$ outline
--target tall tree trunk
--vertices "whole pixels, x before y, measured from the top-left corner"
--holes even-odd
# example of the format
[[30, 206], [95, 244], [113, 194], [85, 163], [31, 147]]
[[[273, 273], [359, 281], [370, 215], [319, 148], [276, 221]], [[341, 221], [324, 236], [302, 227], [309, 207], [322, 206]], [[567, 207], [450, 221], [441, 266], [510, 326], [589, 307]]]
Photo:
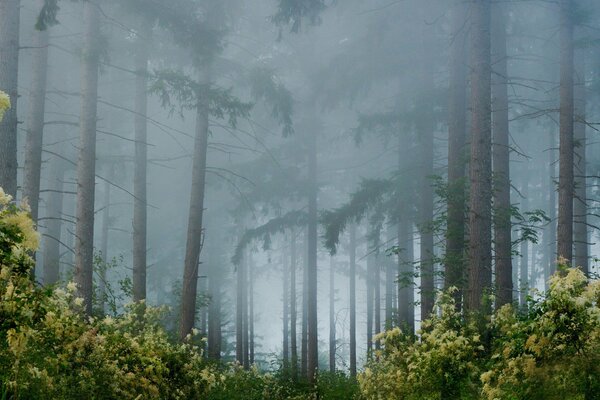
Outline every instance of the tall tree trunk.
[[88, 2], [83, 2], [83, 19], [85, 28], [81, 67], [81, 102], [79, 155], [77, 167], [77, 204], [75, 244], [75, 270], [74, 279], [78, 286], [80, 296], [84, 299], [85, 312], [90, 315], [92, 311], [93, 269], [94, 204], [95, 196], [96, 137], [98, 81], [99, 75], [100, 31], [99, 10], [96, 4]]
[[212, 264], [209, 279], [209, 291], [210, 299], [208, 321], [208, 357], [212, 360], [220, 361], [221, 351], [221, 342], [222, 338], [221, 331], [221, 289], [222, 283], [220, 277], [220, 270]]
[[254, 349], [254, 267], [253, 260], [254, 259], [250, 258], [250, 262], [248, 270], [248, 292], [247, 299], [248, 307], [247, 322], [248, 326], [247, 333], [248, 337], [247, 341], [248, 353], [248, 359], [247, 363], [249, 367], [254, 364], [254, 356], [255, 358]]
[[466, 47], [465, 18], [466, 12], [463, 0], [456, 0], [451, 12], [452, 35], [450, 57], [449, 131], [448, 156], [448, 202], [447, 209], [448, 217], [446, 237], [445, 274], [445, 288], [454, 287], [458, 289], [454, 295], [456, 305], [460, 310], [465, 277], [464, 269], [465, 263], [464, 257], [465, 249], [465, 209], [466, 197], [465, 193], [466, 133], [466, 90], [467, 84]]
[[[111, 184], [106, 181], [104, 183], [104, 194], [102, 216], [102, 220], [100, 236], [100, 250], [102, 258], [104, 262], [104, 267], [100, 271], [100, 275], [98, 279], [98, 293], [100, 312], [104, 313], [106, 297], [106, 268], [110, 262], [108, 251], [109, 245], [110, 213]], [[107, 176], [107, 180], [112, 180], [113, 174], [113, 170], [110, 166]]]
[[305, 229], [303, 233], [303, 265], [302, 310], [301, 345], [301, 375], [306, 378], [308, 365], [308, 320], [307, 316], [308, 312], [308, 249], [307, 230]]
[[244, 278], [244, 273], [246, 261], [246, 254], [244, 254], [242, 259], [237, 267], [236, 304], [236, 361], [243, 366], [244, 356], [243, 340], [244, 320], [244, 311], [243, 313], [244, 304], [243, 289], [245, 285]]
[[335, 315], [335, 292], [334, 277], [335, 279], [334, 271], [335, 265], [333, 255], [330, 259], [329, 292], [329, 361], [329, 367], [331, 373], [335, 373], [336, 351], [336, 338]]
[[243, 365], [245, 369], [249, 369], [250, 364], [249, 361], [249, 305], [248, 298], [249, 300], [248, 291], [249, 276], [251, 253], [247, 250], [246, 264], [243, 273], [242, 302], [243, 300], [242, 311], [243, 321], [242, 325], [243, 355]]
[[349, 229], [349, 255], [350, 271], [349, 275], [350, 317], [350, 376], [354, 378], [356, 375], [357, 370], [356, 343], [356, 225], [352, 224]]
[[572, 14], [574, 5], [573, 0], [560, 0], [560, 7], [560, 134], [559, 157], [559, 182], [558, 195], [559, 199], [557, 237], [557, 246], [558, 256], [563, 258], [571, 265], [573, 252], [573, 210], [574, 188], [574, 79], [574, 54], [573, 35], [574, 27]]
[[413, 264], [414, 258], [412, 225], [407, 210], [404, 210], [398, 225], [398, 244], [400, 251], [398, 255], [398, 322], [401, 329], [406, 330], [411, 334], [414, 334], [415, 327], [414, 310], [414, 271]]
[[554, 132], [548, 131], [548, 137], [549, 141], [548, 146], [548, 186], [549, 190], [548, 205], [548, 217], [550, 221], [546, 230], [547, 239], [546, 242], [547, 247], [546, 250], [549, 255], [549, 261], [547, 265], [545, 265], [545, 274], [544, 278], [546, 291], [548, 289], [548, 285], [547, 285], [550, 275], [554, 273], [556, 269], [557, 253], [557, 207], [556, 184], [556, 163], [555, 154], [556, 141]]
[[[197, 108], [196, 131], [192, 169], [192, 177], [186, 247], [184, 266], [179, 334], [181, 341], [189, 334], [194, 325], [196, 310], [197, 287], [199, 263], [199, 258], [203, 242], [204, 231], [203, 226], [203, 219], [205, 187], [209, 126], [209, 111], [208, 100], [203, 96], [199, 96]], [[208, 70], [200, 75], [200, 82], [206, 84], [210, 82]]]
[[314, 126], [309, 133], [308, 138], [308, 172], [309, 188], [308, 211], [308, 242], [307, 305], [308, 338], [307, 349], [307, 376], [310, 383], [314, 384], [316, 380], [316, 375], [318, 367], [318, 330], [317, 307], [317, 196], [318, 192], [317, 175], [317, 133]]
[[505, 12], [501, 4], [494, 4], [492, 15], [492, 62], [494, 69], [492, 76], [493, 137], [493, 161], [494, 187], [493, 196], [494, 210], [495, 268], [496, 278], [497, 308], [512, 302], [513, 281], [512, 283], [511, 222], [509, 148], [509, 123], [507, 79], [508, 70], [507, 65], [506, 20]]
[[136, 72], [135, 85], [135, 116], [134, 120], [135, 138], [134, 192], [133, 227], [133, 300], [137, 302], [146, 299], [146, 270], [147, 262], [146, 258], [147, 250], [147, 165], [147, 100], [148, 66], [150, 39], [152, 34], [152, 24], [144, 17], [140, 29], [135, 57], [135, 68]]
[[[200, 325], [199, 329], [200, 333], [203, 337], [207, 337], [208, 312], [208, 308], [207, 305], [203, 304], [200, 309]], [[208, 276], [200, 276], [200, 292], [201, 298], [206, 299], [208, 292]]]
[[588, 231], [587, 218], [587, 181], [586, 177], [587, 173], [586, 162], [586, 100], [585, 71], [586, 71], [584, 50], [577, 50], [575, 53], [576, 83], [574, 89], [574, 109], [575, 121], [574, 125], [575, 153], [575, 163], [574, 167], [575, 179], [574, 220], [574, 266], [581, 268], [586, 275], [589, 273]]
[[290, 330], [291, 364], [291, 369], [292, 379], [295, 381], [298, 377], [298, 370], [297, 335], [296, 329], [297, 325], [297, 310], [296, 279], [297, 256], [296, 243], [296, 232], [292, 229], [290, 236], [291, 237], [290, 252], [290, 296]]
[[16, 198], [17, 190], [17, 123], [18, 81], [20, 14], [20, 0], [0, 0], [0, 90], [4, 91], [9, 95], [12, 105], [11, 109], [7, 110], [2, 121], [0, 121], [0, 185], [6, 193]]
[[[373, 347], [373, 342], [372, 340], [373, 336], [374, 314], [374, 288], [373, 280], [374, 271], [373, 273], [374, 265], [373, 254], [367, 254], [367, 261], [366, 276], [365, 280], [367, 292], [367, 299], [366, 303], [367, 309], [367, 355], [369, 358]], [[370, 253], [369, 247], [367, 244], [367, 252]]]
[[[374, 314], [374, 336], [378, 335], [381, 331], [381, 257], [377, 253], [374, 258], [373, 278]], [[378, 340], [375, 344], [375, 348], [378, 349], [380, 348], [380, 343]]]
[[[396, 278], [394, 273], [395, 265], [392, 259], [386, 256], [384, 259], [385, 271], [385, 329], [388, 330], [394, 326], [394, 307], [395, 287], [394, 283]], [[388, 243], [392, 243], [394, 234], [392, 232], [392, 226], [388, 225], [387, 230], [387, 237]]]
[[57, 283], [60, 278], [60, 248], [62, 224], [63, 196], [63, 183], [65, 170], [62, 160], [57, 159], [53, 160], [50, 174], [51, 190], [48, 194], [46, 201], [46, 217], [48, 218], [46, 222], [46, 234], [44, 240], [44, 248], [43, 257], [44, 263], [43, 267], [44, 279], [43, 281], [45, 285], [51, 285]]
[[[26, 135], [26, 142], [24, 166], [23, 193], [23, 197], [28, 199], [31, 210], [32, 219], [37, 222], [38, 216], [40, 189], [40, 178], [42, 166], [42, 150], [47, 79], [48, 52], [49, 34], [47, 30], [42, 31], [34, 31], [32, 39], [32, 70], [30, 94], [29, 113]], [[41, 8], [44, 4], [44, 0], [38, 0], [35, 6]]]
[[282, 298], [283, 306], [283, 349], [282, 351], [283, 365], [286, 370], [289, 368], [289, 301], [290, 297], [289, 292], [289, 278], [291, 267], [289, 270], [286, 265], [287, 264], [288, 256], [287, 251], [284, 250], [282, 254], [282, 261], [281, 263], [282, 267], [283, 283], [283, 300]]
[[[526, 304], [526, 300], [530, 285], [529, 282], [529, 241], [522, 241], [521, 243], [520, 250], [521, 256], [519, 264], [519, 305], [523, 308]], [[524, 172], [522, 177], [523, 181], [521, 192], [523, 198], [521, 202], [521, 212], [525, 213], [529, 211], [529, 176], [526, 168], [524, 168]]]
[[473, 0], [471, 4], [471, 68], [472, 72], [471, 81], [471, 100], [472, 108], [470, 178], [469, 236], [469, 283], [467, 293], [466, 306], [468, 310], [477, 311], [482, 307], [483, 293], [491, 288], [491, 208], [492, 193], [491, 170], [491, 94], [490, 35], [490, 0]]

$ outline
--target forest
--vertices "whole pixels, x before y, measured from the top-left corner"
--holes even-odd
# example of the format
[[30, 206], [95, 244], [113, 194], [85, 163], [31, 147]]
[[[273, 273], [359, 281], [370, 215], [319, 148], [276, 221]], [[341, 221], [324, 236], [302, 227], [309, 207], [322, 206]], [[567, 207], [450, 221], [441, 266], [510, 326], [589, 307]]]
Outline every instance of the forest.
[[591, 0], [0, 0], [0, 400], [38, 399], [377, 400], [389, 399], [600, 400], [600, 30], [600, 2]]

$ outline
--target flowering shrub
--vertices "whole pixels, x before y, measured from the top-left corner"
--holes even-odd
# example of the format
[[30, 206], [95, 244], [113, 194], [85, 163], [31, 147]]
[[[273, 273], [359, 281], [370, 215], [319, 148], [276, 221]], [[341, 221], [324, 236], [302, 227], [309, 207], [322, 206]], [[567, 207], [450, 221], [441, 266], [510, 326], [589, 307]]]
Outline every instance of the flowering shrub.
[[135, 399], [150, 398], [173, 399], [202, 399], [218, 380], [216, 371], [205, 364], [199, 349], [191, 344], [173, 344], [159, 322], [164, 310], [146, 307], [142, 304], [133, 305], [125, 314], [114, 318], [87, 319], [83, 317], [82, 299], [76, 297], [76, 284], [70, 283], [64, 288], [39, 288], [32, 282], [29, 271], [33, 263], [29, 254], [37, 247], [37, 234], [25, 210], [11, 203], [11, 198], [0, 189], [0, 399], [64, 399], [83, 398], [106, 399]]
[[448, 294], [442, 294], [438, 300], [436, 307], [441, 313], [422, 323], [418, 339], [404, 333], [398, 328], [382, 333], [375, 338], [382, 343], [382, 351], [376, 351], [372, 360], [368, 362], [364, 372], [359, 377], [361, 392], [368, 399], [452, 399], [469, 398], [476, 393], [480, 371], [477, 361], [484, 349], [480, 341], [480, 337], [474, 324], [465, 324], [455, 306], [453, 298]]
[[[550, 289], [543, 299], [530, 305], [528, 315], [520, 315], [509, 304], [499, 310], [482, 326], [462, 319], [449, 295], [443, 294], [437, 304], [439, 315], [423, 322], [421, 331], [416, 339], [402, 333], [398, 328], [381, 334], [378, 338], [382, 343], [384, 349], [376, 354], [359, 377], [361, 393], [368, 399], [512, 399], [600, 399], [600, 281], [589, 282], [579, 269], [562, 267], [566, 273], [553, 275], [549, 283]], [[490, 339], [481, 344], [479, 330]]]

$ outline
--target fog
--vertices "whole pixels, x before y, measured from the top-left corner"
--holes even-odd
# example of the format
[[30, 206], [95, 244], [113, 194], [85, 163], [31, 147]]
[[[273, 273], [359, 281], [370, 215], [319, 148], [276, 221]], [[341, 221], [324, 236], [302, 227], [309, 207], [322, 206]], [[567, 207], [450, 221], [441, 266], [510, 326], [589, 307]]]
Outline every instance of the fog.
[[[164, 322], [176, 338], [184, 338], [193, 325], [207, 341], [207, 357], [273, 370], [294, 360], [291, 347], [296, 346], [298, 369], [307, 370], [316, 351], [320, 370], [330, 369], [331, 339], [335, 349], [335, 369], [350, 371], [351, 325], [355, 323], [357, 369], [367, 360], [374, 335], [395, 325], [417, 333], [423, 314], [431, 312], [434, 294], [449, 286], [467, 284], [472, 244], [486, 238], [469, 235], [474, 178], [471, 140], [477, 107], [477, 55], [471, 46], [473, 2], [444, 0], [251, 0], [100, 0], [89, 2], [21, 0], [17, 114], [18, 199], [30, 199], [35, 192], [26, 194], [28, 141], [34, 129], [36, 81], [40, 75], [39, 35], [48, 35], [39, 197], [38, 228], [43, 238], [36, 256], [36, 281], [41, 285], [57, 283], [45, 271], [58, 268], [58, 283], [73, 280], [85, 289], [86, 271], [93, 275], [93, 288], [83, 295], [93, 313], [121, 314], [129, 302], [145, 299], [150, 306], [169, 306]], [[494, 186], [503, 173], [498, 171], [498, 122], [507, 117], [510, 207], [501, 208], [495, 186], [487, 203], [492, 210], [489, 291], [496, 295], [498, 216], [507, 211], [512, 285], [508, 290], [518, 305], [544, 291], [560, 250], [559, 163], [561, 96], [560, 8], [554, 1], [492, 1], [490, 130], [486, 131], [491, 142], [488, 180]], [[599, 117], [598, 74], [600, 59], [597, 46], [600, 22], [597, 2], [581, 0], [575, 4], [575, 129], [584, 134], [575, 139], [575, 192], [571, 259], [594, 277], [598, 272], [598, 178], [600, 163], [597, 132]], [[462, 222], [457, 261], [447, 255], [455, 183], [463, 185], [458, 220]], [[35, 30], [41, 10], [57, 4], [56, 22], [46, 14], [47, 30]], [[505, 34], [506, 57], [497, 53], [498, 28]], [[451, 263], [460, 276], [453, 283], [446, 273]], [[97, 97], [88, 74], [98, 70]], [[86, 171], [82, 146], [93, 153]], [[449, 160], [449, 143], [458, 143], [458, 152]], [[292, 344], [290, 318], [295, 318], [296, 344]], [[135, 255], [134, 237], [147, 251]], [[355, 291], [350, 289], [351, 267], [355, 269]], [[86, 173], [96, 175], [89, 186], [83, 179]], [[508, 110], [498, 99], [504, 89]], [[355, 322], [351, 321], [353, 294], [355, 298]], [[451, 135], [462, 130], [463, 143]], [[449, 178], [449, 163], [458, 175]], [[291, 313], [293, 295], [297, 316]], [[85, 215], [85, 203], [94, 205]]]

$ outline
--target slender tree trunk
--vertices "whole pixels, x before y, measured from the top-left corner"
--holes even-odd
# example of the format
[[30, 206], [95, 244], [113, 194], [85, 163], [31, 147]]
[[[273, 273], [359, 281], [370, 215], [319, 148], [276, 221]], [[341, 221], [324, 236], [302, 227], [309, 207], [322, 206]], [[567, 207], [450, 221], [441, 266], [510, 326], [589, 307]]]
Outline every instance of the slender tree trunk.
[[221, 289], [222, 283], [220, 277], [220, 271], [213, 265], [210, 272], [209, 279], [209, 289], [210, 299], [208, 321], [208, 357], [213, 360], [220, 360], [221, 352], [221, 342], [222, 338], [221, 331]]
[[[207, 333], [208, 315], [208, 306], [203, 304], [200, 309], [200, 332], [203, 337], [206, 337]], [[208, 292], [208, 276], [200, 276], [200, 295], [205, 299]]]
[[[100, 311], [103, 315], [105, 309], [106, 293], [106, 267], [110, 262], [108, 251], [109, 245], [110, 213], [111, 184], [105, 181], [104, 184], [104, 193], [101, 230], [100, 235], [100, 252], [105, 265], [105, 267], [101, 269], [98, 281], [98, 294]], [[110, 166], [107, 176], [107, 180], [112, 180], [113, 174], [112, 169]]]
[[335, 373], [336, 365], [336, 337], [335, 314], [335, 292], [334, 277], [335, 279], [334, 270], [335, 267], [334, 262], [334, 258], [330, 257], [329, 296], [329, 363], [330, 373]]
[[586, 275], [589, 273], [588, 231], [587, 218], [587, 181], [586, 177], [587, 173], [586, 162], [586, 110], [585, 61], [584, 50], [577, 50], [575, 53], [576, 75], [576, 84], [574, 90], [574, 108], [575, 122], [574, 126], [575, 152], [574, 166], [575, 180], [574, 221], [574, 266], [581, 268]]
[[414, 272], [413, 263], [414, 257], [412, 224], [406, 210], [400, 220], [398, 227], [398, 244], [400, 251], [398, 255], [398, 269], [399, 273], [398, 286], [398, 322], [401, 329], [406, 330], [412, 335], [415, 329], [414, 310]]
[[20, 0], [0, 0], [0, 89], [4, 91], [9, 95], [12, 107], [6, 111], [3, 119], [0, 123], [0, 185], [6, 193], [16, 198], [17, 190], [17, 123], [18, 81], [20, 14]]
[[150, 38], [152, 33], [152, 24], [144, 18], [141, 23], [141, 27], [138, 37], [138, 43], [135, 56], [135, 67], [136, 71], [135, 86], [135, 117], [134, 121], [135, 137], [134, 193], [133, 230], [133, 300], [137, 302], [146, 299], [146, 293], [147, 215], [147, 101], [148, 67]]
[[[374, 302], [374, 336], [378, 335], [381, 331], [381, 266], [381, 257], [379, 257], [379, 254], [376, 254], [374, 260], [373, 276]], [[375, 344], [375, 348], [378, 349], [380, 348], [380, 343], [378, 340]]]
[[81, 103], [80, 126], [79, 155], [77, 167], [77, 204], [75, 244], [75, 270], [74, 279], [78, 286], [80, 296], [84, 299], [85, 314], [92, 315], [93, 267], [94, 206], [95, 194], [96, 138], [98, 82], [99, 74], [99, 43], [100, 33], [99, 10], [96, 4], [88, 2], [83, 2], [83, 19], [85, 28], [83, 53], [81, 67]]
[[548, 182], [549, 192], [548, 203], [548, 217], [550, 221], [546, 231], [547, 237], [547, 251], [549, 255], [549, 263], [545, 267], [545, 289], [548, 289], [547, 283], [550, 277], [556, 270], [557, 252], [557, 206], [556, 183], [556, 158], [555, 160], [556, 153], [555, 149], [556, 145], [556, 141], [554, 132], [550, 131], [548, 133], [549, 144], [548, 151]]
[[356, 361], [357, 363], [356, 350], [356, 225], [352, 224], [349, 229], [349, 233], [350, 237], [349, 242], [349, 253], [350, 273], [349, 279], [350, 313], [350, 377], [356, 377], [357, 368]]
[[[23, 197], [28, 199], [31, 210], [32, 219], [37, 222], [38, 216], [40, 189], [40, 178], [42, 166], [42, 149], [45, 111], [45, 103], [47, 80], [48, 50], [49, 34], [47, 30], [42, 31], [34, 31], [32, 39], [32, 70], [30, 94], [29, 113], [26, 137], [26, 142], [24, 166]], [[41, 8], [44, 4], [44, 0], [38, 0], [35, 6]]]
[[52, 184], [50, 185], [52, 191], [48, 193], [46, 201], [46, 217], [49, 218], [46, 222], [46, 234], [44, 240], [44, 250], [43, 257], [44, 263], [43, 268], [45, 285], [51, 285], [57, 283], [60, 278], [59, 274], [60, 270], [60, 247], [62, 223], [63, 193], [62, 195], [64, 175], [65, 170], [61, 160], [53, 160], [50, 175]]
[[[365, 280], [367, 292], [367, 299], [366, 303], [367, 307], [367, 354], [369, 358], [371, 353], [373, 347], [373, 342], [372, 340], [373, 336], [374, 314], [374, 288], [373, 280], [374, 271], [373, 273], [374, 265], [373, 254], [367, 254], [367, 265], [366, 276]], [[369, 246], [367, 244], [367, 252], [370, 252]]]
[[237, 268], [236, 303], [236, 361], [243, 366], [244, 356], [243, 340], [244, 320], [244, 315], [243, 310], [244, 306], [243, 289], [245, 285], [244, 278], [244, 273], [246, 261], [246, 255], [244, 254], [243, 258]]
[[285, 250], [282, 254], [282, 260], [283, 290], [283, 349], [282, 353], [283, 357], [283, 365], [286, 370], [289, 368], [289, 301], [290, 297], [289, 292], [289, 278], [291, 267], [290, 269], [286, 268], [288, 256], [287, 252]]
[[466, 56], [466, 42], [467, 38], [465, 24], [466, 11], [462, 0], [456, 0], [451, 13], [452, 34], [450, 58], [449, 136], [448, 153], [448, 203], [447, 207], [448, 221], [446, 237], [445, 276], [445, 288], [454, 287], [459, 289], [453, 294], [458, 310], [461, 306], [465, 275], [464, 270], [465, 262], [464, 258], [465, 248], [465, 205], [466, 201], [465, 188], [465, 164], [467, 159], [465, 142], [466, 132], [466, 95], [467, 79]]
[[243, 365], [245, 369], [249, 369], [250, 366], [249, 357], [250, 352], [249, 347], [249, 292], [248, 288], [250, 267], [251, 259], [251, 254], [247, 250], [246, 265], [243, 271], [243, 277], [242, 298], [243, 303], [242, 307], [243, 319], [242, 327], [243, 353]]
[[[519, 264], [519, 305], [523, 308], [526, 304], [526, 300], [530, 285], [529, 282], [529, 241], [522, 241], [521, 243], [520, 250], [521, 256]], [[523, 197], [521, 204], [521, 212], [524, 213], [529, 211], [529, 178], [527, 169], [525, 168], [522, 176], [523, 182], [521, 189], [521, 193]]]
[[305, 228], [303, 238], [303, 284], [302, 291], [303, 289], [302, 302], [302, 320], [301, 343], [301, 375], [306, 378], [307, 377], [308, 359], [308, 320], [307, 316], [308, 312], [308, 248], [307, 231]]
[[292, 378], [295, 382], [298, 377], [297, 371], [298, 365], [297, 340], [297, 334], [296, 330], [297, 322], [297, 311], [296, 280], [297, 253], [296, 248], [296, 233], [292, 228], [291, 235], [290, 256], [291, 260], [290, 265], [290, 324], [291, 370]]
[[248, 294], [247, 298], [248, 306], [248, 315], [247, 319], [248, 323], [248, 341], [247, 339], [248, 347], [248, 367], [254, 364], [255, 353], [254, 352], [254, 267], [253, 260], [254, 259], [250, 258], [250, 262], [248, 270]]
[[317, 308], [317, 196], [318, 192], [317, 177], [317, 133], [314, 127], [308, 135], [308, 172], [309, 188], [308, 211], [308, 242], [307, 305], [308, 338], [307, 349], [307, 376], [310, 383], [314, 384], [316, 380], [316, 375], [318, 367], [318, 331]]
[[[391, 329], [394, 325], [394, 307], [395, 287], [394, 283], [396, 278], [394, 275], [395, 264], [392, 259], [386, 256], [384, 266], [385, 264], [385, 330]], [[387, 226], [387, 239], [389, 243], [393, 240], [392, 226]]]
[[[192, 178], [186, 248], [182, 289], [181, 311], [179, 333], [181, 341], [189, 334], [194, 325], [196, 310], [197, 287], [199, 263], [199, 258], [203, 242], [204, 230], [202, 225], [203, 221], [204, 202], [209, 126], [209, 111], [207, 100], [202, 97], [198, 99], [196, 126], [196, 133], [192, 169]], [[210, 80], [207, 70], [199, 80], [207, 85]]]
[[494, 222], [496, 290], [497, 295], [496, 308], [511, 303], [513, 287], [512, 277], [511, 230], [510, 176], [509, 161], [509, 125], [507, 77], [506, 20], [505, 12], [501, 4], [493, 5], [492, 22], [492, 62], [494, 69], [492, 76], [493, 137], [493, 163], [494, 185], [493, 199], [494, 207]]
[[471, 68], [472, 72], [471, 81], [471, 100], [472, 108], [470, 178], [469, 234], [471, 239], [469, 243], [469, 282], [466, 305], [468, 310], [477, 311], [482, 307], [483, 293], [491, 288], [491, 207], [492, 193], [491, 170], [491, 76], [490, 53], [490, 0], [473, 0], [471, 4]]
[[574, 5], [572, 0], [560, 0], [560, 7], [560, 130], [559, 163], [559, 186], [558, 190], [559, 204], [558, 211], [557, 244], [558, 256], [564, 258], [570, 265], [573, 257], [573, 209], [574, 187], [574, 72], [573, 19], [572, 15]]

